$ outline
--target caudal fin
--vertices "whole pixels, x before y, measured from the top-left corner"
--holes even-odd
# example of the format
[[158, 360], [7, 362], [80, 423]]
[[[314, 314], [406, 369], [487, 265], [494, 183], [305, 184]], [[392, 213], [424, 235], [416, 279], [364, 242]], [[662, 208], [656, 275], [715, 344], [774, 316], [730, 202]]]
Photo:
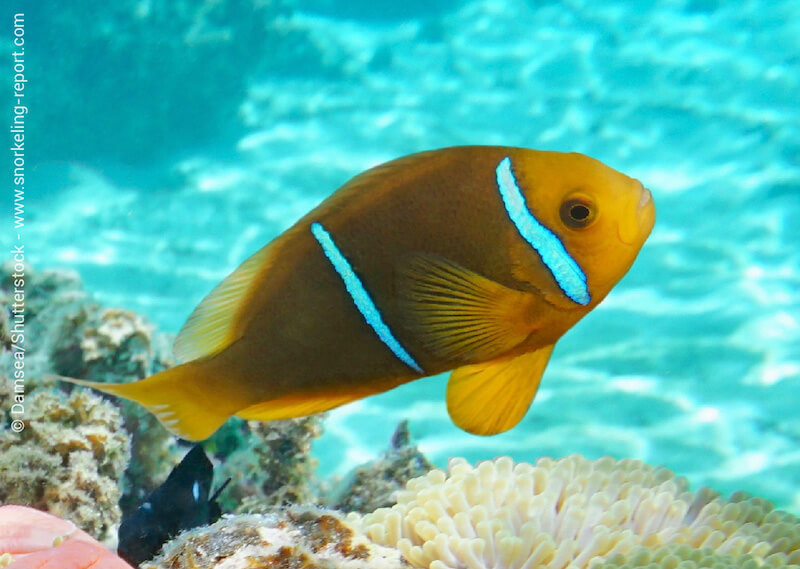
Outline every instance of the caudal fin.
[[174, 434], [183, 439], [194, 441], [204, 440], [210, 436], [231, 416], [239, 410], [242, 406], [226, 400], [222, 393], [217, 393], [213, 386], [220, 384], [218, 378], [212, 377], [202, 364], [190, 362], [163, 371], [138, 382], [117, 384], [94, 382], [58, 376], [58, 378], [80, 386], [90, 387], [109, 394], [138, 402], [155, 415], [164, 426]]

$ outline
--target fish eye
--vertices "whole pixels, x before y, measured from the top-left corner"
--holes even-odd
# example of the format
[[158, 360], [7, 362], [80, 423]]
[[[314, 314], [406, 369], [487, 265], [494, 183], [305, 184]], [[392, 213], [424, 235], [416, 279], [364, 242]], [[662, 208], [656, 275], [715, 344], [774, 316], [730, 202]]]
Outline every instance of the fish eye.
[[568, 226], [572, 228], [579, 229], [586, 227], [595, 219], [595, 205], [589, 200], [582, 197], [574, 197], [564, 201], [561, 206], [560, 211], [561, 220]]

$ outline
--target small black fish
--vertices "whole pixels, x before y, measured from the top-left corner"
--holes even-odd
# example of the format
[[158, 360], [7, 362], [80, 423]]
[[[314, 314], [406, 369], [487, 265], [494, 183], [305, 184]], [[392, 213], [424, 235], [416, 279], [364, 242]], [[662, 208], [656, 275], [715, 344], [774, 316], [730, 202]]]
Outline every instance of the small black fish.
[[210, 495], [213, 473], [213, 466], [200, 445], [195, 445], [172, 471], [165, 482], [151, 493], [137, 510], [123, 520], [118, 533], [118, 555], [135, 566], [155, 556], [162, 545], [182, 531], [215, 522], [222, 514], [216, 499], [231, 479], [226, 481], [214, 494]]

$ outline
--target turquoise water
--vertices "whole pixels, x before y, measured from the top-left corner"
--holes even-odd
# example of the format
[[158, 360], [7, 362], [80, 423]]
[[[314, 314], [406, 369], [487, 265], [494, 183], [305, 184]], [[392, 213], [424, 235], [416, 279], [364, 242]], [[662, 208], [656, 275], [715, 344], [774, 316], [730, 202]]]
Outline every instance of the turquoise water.
[[[800, 158], [800, 8], [792, 1], [719, 2], [710, 0], [620, 2], [484, 0], [397, 5], [297, 1], [274, 21], [288, 45], [242, 55], [271, 63], [254, 69], [240, 87], [221, 91], [211, 109], [226, 104], [235, 109], [198, 134], [159, 128], [176, 112], [150, 115], [132, 111], [126, 99], [73, 96], [71, 111], [86, 119], [93, 144], [75, 142], [73, 123], [54, 120], [39, 132], [57, 143], [40, 145], [35, 190], [29, 191], [26, 247], [36, 267], [77, 269], [91, 292], [104, 304], [134, 309], [170, 332], [176, 332], [199, 300], [229, 272], [350, 177], [375, 164], [413, 151], [459, 144], [497, 144], [586, 153], [642, 181], [652, 190], [658, 211], [658, 223], [633, 268], [606, 300], [559, 343], [534, 405], [520, 426], [501, 436], [478, 439], [451, 425], [444, 404], [445, 377], [426, 379], [332, 412], [316, 449], [322, 473], [342, 473], [384, 449], [397, 422], [407, 417], [420, 448], [440, 465], [456, 454], [474, 460], [509, 454], [519, 460], [568, 454], [631, 456], [670, 467], [693, 482], [728, 492], [743, 489], [800, 512]], [[209, 110], [174, 101], [184, 91], [188, 100], [205, 85], [188, 75], [167, 101], [200, 125], [211, 120]], [[82, 81], [112, 80], [125, 71], [88, 57]], [[218, 68], [234, 76], [244, 58]], [[124, 32], [128, 19], [109, 20]], [[36, 19], [27, 24], [35, 41]], [[304, 61], [303, 46], [314, 46]]]

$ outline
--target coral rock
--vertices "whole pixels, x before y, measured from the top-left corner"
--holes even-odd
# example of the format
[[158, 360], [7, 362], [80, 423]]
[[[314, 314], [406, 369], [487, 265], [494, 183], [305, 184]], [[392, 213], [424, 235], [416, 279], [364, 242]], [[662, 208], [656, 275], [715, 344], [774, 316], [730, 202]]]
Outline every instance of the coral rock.
[[407, 420], [399, 424], [392, 437], [391, 447], [382, 458], [356, 469], [352, 482], [335, 504], [337, 508], [346, 511], [371, 512], [379, 508], [391, 506], [395, 502], [397, 493], [403, 489], [409, 480], [423, 475], [434, 468], [433, 464], [411, 443]]
[[85, 376], [95, 379], [114, 381], [121, 375], [140, 378], [150, 374], [153, 357], [152, 350], [152, 326], [148, 325], [144, 320], [133, 312], [116, 309], [105, 309], [100, 314], [97, 324], [88, 326], [84, 328], [80, 344], [86, 371]]
[[[55, 382], [42, 380], [48, 373], [102, 381], [138, 380], [172, 365], [173, 359], [169, 352], [169, 340], [165, 334], [153, 332], [153, 327], [142, 318], [131, 312], [117, 309], [103, 309], [84, 291], [79, 276], [71, 271], [36, 271], [29, 266], [27, 272], [25, 312], [25, 392], [32, 392], [36, 387], [53, 386]], [[126, 475], [126, 487], [134, 494], [123, 497], [123, 507], [138, 503], [148, 491], [165, 478], [180, 458], [174, 437], [165, 430], [152, 415], [138, 404], [116, 400], [115, 404], [121, 406], [126, 428], [133, 435], [132, 464]], [[13, 304], [13, 264], [6, 262], [0, 271], [0, 308], [6, 309]], [[0, 376], [13, 377], [13, 363], [10, 350], [0, 352]], [[0, 341], [7, 349], [10, 345], [12, 321], [0, 322]], [[0, 380], [0, 406], [8, 408], [7, 400], [11, 397], [12, 382]], [[47, 462], [48, 456], [38, 456], [38, 462]]]
[[268, 422], [249, 421], [247, 425], [250, 436], [246, 447], [231, 454], [224, 462], [218, 473], [218, 479], [232, 478], [232, 483], [223, 496], [222, 504], [238, 506], [239, 513], [255, 513], [262, 512], [273, 506], [307, 504], [314, 504], [316, 500], [312, 485], [316, 460], [310, 455], [312, 442], [321, 435], [322, 414], [308, 417]]
[[[59, 362], [70, 363], [81, 357], [75, 345], [75, 340], [81, 328], [99, 308], [83, 290], [80, 279], [74, 271], [46, 271], [38, 272], [28, 265], [26, 277], [24, 312], [16, 314], [12, 320], [5, 320], [0, 331], [0, 340], [6, 349], [10, 348], [12, 332], [17, 324], [24, 326], [24, 333], [18, 344], [26, 350], [25, 369], [28, 380], [28, 389], [43, 383], [40, 378], [49, 372], [66, 373], [59, 369]], [[5, 314], [14, 304], [13, 263], [6, 261], [0, 270], [0, 307]], [[13, 378], [13, 362], [10, 357], [10, 351], [4, 350], [0, 357], [0, 373]]]
[[30, 395], [26, 404], [26, 428], [19, 434], [6, 429], [0, 433], [0, 502], [27, 504], [70, 520], [105, 543], [113, 543], [121, 515], [118, 503], [122, 494], [120, 483], [129, 455], [129, 439], [122, 429], [122, 417], [113, 405], [86, 391], [76, 391], [66, 398], [57, 392], [41, 390]]
[[395, 549], [377, 545], [352, 529], [337, 513], [309, 509], [294, 510], [268, 515], [244, 515], [224, 518], [211, 526], [186, 533], [164, 547], [162, 554], [149, 563], [143, 564], [143, 569], [243, 569], [257, 567], [272, 567], [290, 569], [336, 568], [357, 569], [400, 569], [407, 566]]
[[[73, 271], [36, 271], [28, 266], [26, 288], [24, 322], [24, 339], [20, 343], [26, 350], [25, 368], [30, 388], [47, 384], [41, 379], [48, 373], [98, 380], [110, 380], [139, 379], [172, 365], [173, 361], [166, 348], [166, 341], [163, 334], [153, 334], [153, 327], [142, 318], [131, 312], [117, 309], [103, 309], [83, 290], [80, 278]], [[13, 304], [13, 266], [6, 262], [0, 270], [0, 306], [5, 313]], [[0, 321], [0, 343], [7, 348], [11, 345], [12, 320]], [[0, 359], [0, 372], [13, 377], [13, 362], [5, 352]]]

